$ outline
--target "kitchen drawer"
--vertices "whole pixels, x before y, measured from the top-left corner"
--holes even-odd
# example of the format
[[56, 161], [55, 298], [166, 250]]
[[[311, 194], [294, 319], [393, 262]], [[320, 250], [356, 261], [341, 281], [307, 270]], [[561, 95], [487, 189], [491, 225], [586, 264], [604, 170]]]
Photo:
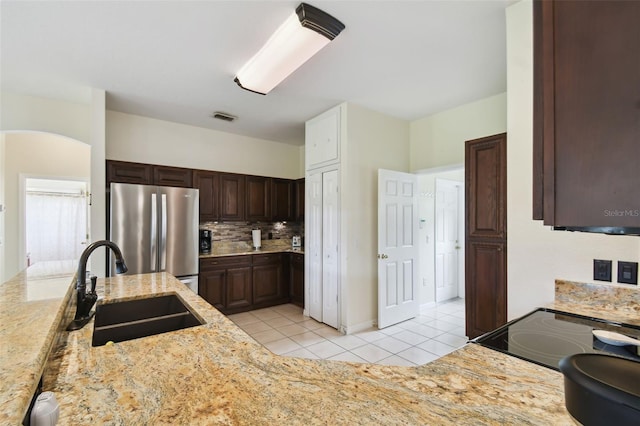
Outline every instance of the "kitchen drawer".
[[282, 258], [281, 254], [279, 253], [275, 253], [271, 254], [267, 254], [253, 255], [253, 265], [259, 265], [277, 263], [281, 262]]
[[234, 256], [216, 257], [200, 259], [200, 270], [214, 269], [225, 268], [231, 266], [251, 266], [251, 255], [243, 255], [241, 256]]

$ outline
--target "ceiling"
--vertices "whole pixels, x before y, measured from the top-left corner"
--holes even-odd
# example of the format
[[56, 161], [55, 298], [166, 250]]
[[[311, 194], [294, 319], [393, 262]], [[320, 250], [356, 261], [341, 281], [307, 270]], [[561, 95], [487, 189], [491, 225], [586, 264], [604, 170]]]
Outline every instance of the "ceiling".
[[[6, 91], [87, 103], [93, 87], [107, 92], [107, 109], [296, 145], [304, 144], [304, 121], [346, 100], [401, 119], [413, 120], [453, 107], [506, 91], [505, 7], [513, 0], [379, 1], [337, 1], [309, 0], [311, 4], [340, 19], [347, 27], [337, 38], [266, 96], [242, 90], [233, 81], [235, 73], [262, 45], [274, 31], [296, 8], [298, 1], [0, 1], [1, 88]], [[221, 111], [240, 117], [231, 123], [210, 118], [213, 111]]]

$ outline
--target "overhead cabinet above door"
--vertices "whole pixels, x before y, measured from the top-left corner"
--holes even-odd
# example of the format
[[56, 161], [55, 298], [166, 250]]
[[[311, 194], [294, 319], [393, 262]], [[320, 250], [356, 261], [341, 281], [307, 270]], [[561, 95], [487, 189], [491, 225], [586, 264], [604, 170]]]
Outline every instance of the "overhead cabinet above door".
[[306, 170], [310, 170], [329, 165], [340, 163], [340, 122], [341, 106], [338, 106], [306, 122], [305, 134]]

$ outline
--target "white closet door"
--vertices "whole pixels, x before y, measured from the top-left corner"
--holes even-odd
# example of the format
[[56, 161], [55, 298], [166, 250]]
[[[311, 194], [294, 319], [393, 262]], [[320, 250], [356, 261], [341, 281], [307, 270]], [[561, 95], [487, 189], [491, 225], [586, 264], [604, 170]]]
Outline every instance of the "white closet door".
[[322, 291], [323, 305], [323, 322], [335, 328], [338, 328], [338, 308], [339, 266], [338, 248], [339, 242], [339, 216], [338, 201], [339, 197], [338, 174], [338, 170], [334, 170], [323, 173], [323, 214], [322, 219], [323, 227], [322, 232], [323, 248], [322, 246], [323, 258], [323, 287]]
[[305, 222], [305, 261], [307, 276], [304, 278], [308, 289], [308, 302], [307, 306], [311, 317], [321, 322], [323, 321], [322, 309], [322, 263], [323, 259], [322, 250], [322, 173], [315, 173], [317, 174], [307, 175], [305, 182], [306, 193], [305, 198], [306, 205]]

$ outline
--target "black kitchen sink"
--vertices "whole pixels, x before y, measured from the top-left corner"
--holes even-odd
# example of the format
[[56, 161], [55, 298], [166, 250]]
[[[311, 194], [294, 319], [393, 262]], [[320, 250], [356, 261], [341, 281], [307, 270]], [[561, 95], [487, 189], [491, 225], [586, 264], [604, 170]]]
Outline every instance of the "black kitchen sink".
[[560, 362], [560, 369], [564, 375], [565, 402], [567, 409], [574, 419], [585, 425], [609, 425], [626, 426], [637, 425], [640, 418], [640, 362], [614, 356], [588, 353], [580, 353], [563, 358]]
[[156, 297], [115, 302], [97, 305], [92, 342], [92, 346], [102, 346], [109, 342], [120, 342], [178, 330], [203, 324], [176, 294]]

